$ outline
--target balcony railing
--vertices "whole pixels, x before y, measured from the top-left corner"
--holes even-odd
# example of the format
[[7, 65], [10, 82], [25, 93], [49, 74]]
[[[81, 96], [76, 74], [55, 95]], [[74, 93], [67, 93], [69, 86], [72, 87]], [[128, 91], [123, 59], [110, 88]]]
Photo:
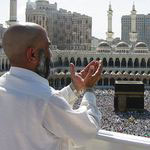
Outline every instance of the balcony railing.
[[147, 137], [142, 137], [130, 135], [119, 133], [103, 130], [99, 130], [99, 131], [96, 138], [88, 142], [89, 143], [85, 146], [75, 146], [69, 149], [72, 150], [150, 150], [150, 137], [149, 139], [150, 135], [147, 135]]

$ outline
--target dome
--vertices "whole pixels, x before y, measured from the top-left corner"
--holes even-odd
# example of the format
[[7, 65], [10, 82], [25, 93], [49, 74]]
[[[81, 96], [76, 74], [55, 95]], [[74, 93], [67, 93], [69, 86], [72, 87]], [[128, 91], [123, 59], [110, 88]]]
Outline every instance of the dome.
[[134, 46], [137, 48], [147, 48], [147, 44], [143, 42], [139, 42]]
[[123, 42], [119, 42], [116, 46], [118, 48], [129, 48], [129, 45], [127, 43], [122, 41]]
[[100, 52], [109, 53], [111, 51], [111, 47], [110, 47], [109, 43], [105, 42], [107, 41], [102, 41], [102, 43], [101, 41], [96, 49], [99, 53]]
[[103, 41], [99, 43], [98, 47], [110, 47], [110, 45], [105, 41]]

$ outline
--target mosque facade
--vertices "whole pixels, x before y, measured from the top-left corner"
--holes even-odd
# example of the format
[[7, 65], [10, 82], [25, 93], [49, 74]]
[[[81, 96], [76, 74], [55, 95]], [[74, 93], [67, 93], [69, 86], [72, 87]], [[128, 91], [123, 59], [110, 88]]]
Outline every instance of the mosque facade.
[[101, 78], [98, 82], [96, 86], [103, 88], [113, 88], [116, 80], [133, 81], [141, 81], [145, 84], [145, 88], [150, 89], [150, 50], [147, 44], [138, 40], [138, 35], [136, 27], [136, 12], [135, 5], [133, 5], [130, 17], [131, 19], [131, 29], [129, 35], [130, 42], [129, 43], [122, 41], [114, 42], [112, 27], [112, 21], [113, 11], [110, 3], [108, 12], [107, 10], [108, 22], [108, 30], [106, 33], [106, 40], [100, 42], [96, 50], [86, 51], [83, 50], [79, 51], [71, 50], [73, 51], [65, 50], [64, 51], [58, 50], [53, 50], [53, 60], [55, 60], [51, 74], [49, 78], [50, 85], [56, 88], [60, 88], [64, 86], [69, 84], [71, 81], [69, 67], [69, 63], [74, 63], [76, 67], [77, 72], [81, 71], [87, 64], [93, 60], [102, 60], [104, 66]]
[[[143, 81], [146, 89], [150, 89], [150, 50], [146, 43], [138, 41], [137, 42], [136, 21], [136, 12], [134, 4], [131, 13], [131, 24], [132, 28], [129, 34], [130, 40], [129, 44], [123, 41], [118, 41], [118, 43], [114, 43], [113, 33], [112, 28], [112, 20], [113, 12], [110, 3], [109, 8], [107, 13], [108, 17], [108, 30], [106, 33], [106, 40], [101, 41], [97, 46], [96, 50], [69, 50], [71, 49], [66, 50], [56, 49], [56, 47], [52, 47], [53, 58], [53, 62], [51, 68], [51, 72], [49, 76], [49, 81], [50, 85], [58, 89], [68, 85], [71, 81], [69, 66], [70, 63], [73, 63], [76, 67], [77, 72], [81, 71], [87, 64], [93, 60], [103, 60], [103, 69], [101, 79], [97, 82], [96, 86], [100, 88], [112, 88], [116, 80], [133, 81]], [[0, 47], [0, 69], [1, 75], [10, 68], [9, 62], [6, 56], [3, 51], [2, 47]]]

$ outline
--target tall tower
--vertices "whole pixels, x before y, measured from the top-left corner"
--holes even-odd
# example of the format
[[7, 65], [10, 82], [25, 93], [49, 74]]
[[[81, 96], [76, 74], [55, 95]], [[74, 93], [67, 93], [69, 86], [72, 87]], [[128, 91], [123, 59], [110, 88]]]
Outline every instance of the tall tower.
[[137, 41], [137, 37], [136, 26], [136, 13], [137, 11], [135, 9], [135, 5], [134, 3], [132, 8], [131, 15], [131, 32], [129, 33], [130, 41], [130, 42], [135, 43]]
[[113, 35], [114, 33], [112, 31], [112, 18], [113, 12], [111, 6], [111, 2], [109, 5], [109, 10], [107, 11], [108, 21], [108, 31], [106, 33], [106, 37], [107, 35], [106, 39], [108, 42], [112, 42], [113, 40]]
[[7, 24], [10, 26], [17, 23], [17, 0], [10, 0], [10, 17], [8, 22], [7, 20]]

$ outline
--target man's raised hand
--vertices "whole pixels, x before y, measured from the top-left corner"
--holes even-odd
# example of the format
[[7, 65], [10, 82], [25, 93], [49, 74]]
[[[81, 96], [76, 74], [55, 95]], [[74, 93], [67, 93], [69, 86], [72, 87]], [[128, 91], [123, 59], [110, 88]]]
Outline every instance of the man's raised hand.
[[74, 64], [71, 63], [70, 65], [70, 69], [72, 82], [74, 85], [77, 91], [86, 90], [88, 88], [89, 88], [93, 87], [100, 78], [101, 77], [102, 67], [102, 62], [100, 61], [93, 61], [91, 62], [80, 72], [79, 73], [75, 72], [75, 68]]

